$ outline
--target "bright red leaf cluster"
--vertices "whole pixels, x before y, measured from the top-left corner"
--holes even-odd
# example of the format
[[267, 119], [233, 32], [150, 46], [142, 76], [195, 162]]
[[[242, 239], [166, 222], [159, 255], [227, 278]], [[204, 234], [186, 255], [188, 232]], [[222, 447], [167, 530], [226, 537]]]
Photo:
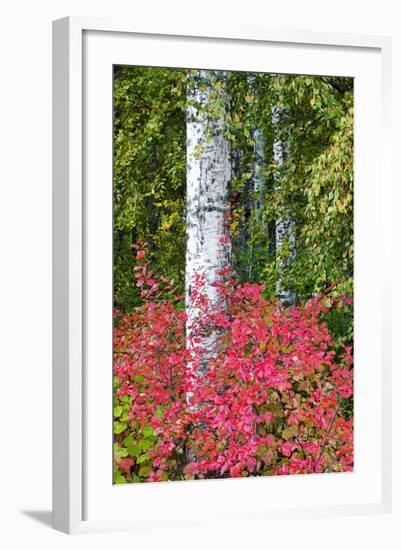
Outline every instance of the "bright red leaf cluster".
[[[186, 338], [186, 316], [179, 306], [172, 283], [164, 279], [156, 279], [149, 267], [145, 247], [138, 247], [135, 277], [145, 303], [127, 315], [121, 316], [116, 311], [116, 327], [114, 333], [114, 367], [116, 388], [115, 409], [115, 478], [117, 482], [149, 481], [342, 471], [353, 469], [353, 420], [346, 405], [352, 396], [352, 356], [350, 347], [335, 345], [322, 316], [330, 308], [343, 306], [319, 295], [301, 307], [285, 308], [281, 304], [264, 300], [262, 286], [235, 281], [229, 272], [222, 273], [221, 283], [216, 283], [221, 299], [220, 307], [211, 308], [202, 290], [202, 276], [198, 280], [192, 297], [202, 312], [192, 327], [189, 342]], [[202, 368], [202, 337], [215, 334], [215, 351], [208, 359], [207, 369]]]

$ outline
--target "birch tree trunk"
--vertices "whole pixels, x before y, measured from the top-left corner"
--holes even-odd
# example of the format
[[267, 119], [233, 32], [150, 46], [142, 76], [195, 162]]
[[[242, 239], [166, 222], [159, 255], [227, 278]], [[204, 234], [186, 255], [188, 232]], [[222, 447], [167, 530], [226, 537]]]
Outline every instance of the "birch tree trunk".
[[[282, 274], [286, 266], [294, 259], [296, 251], [295, 232], [295, 226], [293, 221], [289, 215], [286, 207], [281, 206], [276, 221], [275, 235], [276, 249], [276, 262], [279, 272], [279, 277], [276, 284], [276, 292], [279, 299], [286, 303], [291, 304], [295, 303], [295, 294], [285, 287]], [[278, 129], [280, 121], [280, 110], [273, 107], [272, 114], [272, 124], [276, 136], [273, 145], [273, 158], [280, 171], [284, 163], [285, 157], [288, 153], [286, 144], [280, 139]], [[280, 174], [276, 178], [275, 187], [278, 192], [281, 187], [280, 178]]]
[[255, 248], [254, 237], [255, 228], [262, 223], [261, 208], [262, 193], [264, 189], [264, 180], [262, 171], [265, 163], [265, 154], [264, 150], [265, 144], [263, 131], [259, 128], [254, 128], [253, 133], [254, 149], [255, 159], [253, 169], [253, 198], [252, 221], [252, 231], [251, 254], [250, 262], [248, 271], [249, 279], [250, 281], [252, 279], [253, 271], [253, 265]]
[[[193, 335], [195, 326], [200, 320], [201, 313], [193, 298], [195, 275], [204, 276], [203, 294], [209, 302], [209, 308], [217, 308], [224, 307], [216, 289], [212, 284], [219, 280], [219, 271], [230, 265], [231, 246], [225, 229], [228, 206], [227, 201], [227, 189], [231, 174], [229, 142], [224, 135], [225, 117], [225, 91], [222, 73], [201, 70], [191, 76], [188, 82], [187, 135], [187, 176], [186, 221], [187, 238], [185, 284], [186, 288], [187, 339]], [[215, 331], [206, 329], [195, 335], [200, 339], [197, 345], [201, 358], [197, 368], [200, 372], [205, 370], [210, 359], [214, 354], [217, 335]]]
[[[251, 241], [250, 246], [250, 255], [247, 268], [248, 278], [251, 282], [253, 274], [255, 247], [255, 233], [262, 220], [261, 211], [261, 196], [264, 186], [262, 171], [265, 163], [265, 155], [264, 150], [265, 144], [263, 131], [255, 122], [256, 118], [255, 113], [252, 113], [253, 117], [253, 121], [252, 136], [254, 145], [253, 150], [254, 157], [252, 171], [253, 176], [251, 182], [252, 188], [250, 204], [251, 228], [249, 237]], [[251, 98], [250, 106], [254, 111], [259, 91], [257, 75], [250, 73], [247, 77], [248, 93]]]
[[263, 133], [262, 129], [255, 129], [253, 132], [253, 137], [255, 145], [255, 152], [254, 175], [254, 191], [257, 198], [257, 203], [260, 207], [260, 195], [263, 189], [263, 182], [262, 170], [264, 166], [265, 162], [264, 145], [265, 145]]

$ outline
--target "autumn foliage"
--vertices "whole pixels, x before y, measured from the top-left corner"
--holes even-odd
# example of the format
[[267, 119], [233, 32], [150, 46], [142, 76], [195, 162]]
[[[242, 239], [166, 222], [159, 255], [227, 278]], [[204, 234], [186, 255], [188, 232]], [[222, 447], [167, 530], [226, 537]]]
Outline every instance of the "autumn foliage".
[[[114, 353], [115, 395], [114, 422], [115, 483], [151, 481], [350, 471], [353, 467], [353, 422], [349, 404], [353, 394], [352, 355], [350, 347], [333, 338], [324, 319], [329, 310], [346, 307], [350, 300], [345, 295], [336, 300], [319, 294], [302, 306], [287, 308], [281, 304], [264, 298], [262, 285], [238, 282], [226, 269], [216, 286], [221, 299], [219, 307], [210, 307], [202, 291], [202, 276], [198, 280], [193, 292], [193, 299], [201, 313], [191, 329], [190, 339], [186, 337], [186, 316], [172, 281], [156, 277], [150, 268], [144, 246], [136, 251], [135, 281], [143, 303], [125, 316], [115, 311]], [[201, 336], [212, 332], [216, 335], [216, 348], [205, 370], [202, 366]]]

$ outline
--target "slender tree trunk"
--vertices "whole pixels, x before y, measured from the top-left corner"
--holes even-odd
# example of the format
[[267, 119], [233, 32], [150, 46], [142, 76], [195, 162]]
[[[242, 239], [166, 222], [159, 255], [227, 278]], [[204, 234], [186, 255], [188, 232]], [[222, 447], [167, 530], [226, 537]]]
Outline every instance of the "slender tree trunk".
[[[186, 288], [187, 339], [194, 335], [194, 327], [202, 322], [199, 308], [194, 301], [193, 293], [196, 275], [204, 277], [203, 294], [209, 302], [209, 308], [224, 307], [213, 283], [219, 280], [219, 271], [228, 266], [230, 262], [231, 246], [226, 232], [227, 196], [227, 189], [231, 174], [229, 142], [224, 135], [225, 115], [225, 92], [221, 74], [210, 71], [197, 71], [188, 82], [188, 94], [189, 106], [187, 110], [187, 189], [186, 212], [187, 237], [185, 282]], [[196, 369], [203, 372], [214, 353], [217, 333], [204, 327], [197, 336], [200, 340], [197, 344], [201, 359]]]
[[248, 272], [250, 281], [252, 279], [255, 248], [254, 237], [256, 226], [259, 226], [262, 222], [261, 210], [262, 200], [262, 193], [264, 189], [264, 181], [262, 172], [265, 162], [265, 154], [264, 150], [265, 144], [263, 132], [260, 128], [256, 128], [253, 130], [254, 150], [255, 158], [253, 170], [253, 197], [252, 220], [252, 230], [251, 255], [249, 268]]
[[256, 129], [253, 131], [253, 135], [255, 146], [255, 152], [254, 175], [254, 191], [257, 198], [255, 203], [260, 206], [260, 196], [263, 189], [263, 184], [264, 182], [262, 174], [262, 170], [264, 166], [265, 162], [265, 158], [264, 149], [265, 144], [263, 132], [261, 129]]
[[[288, 264], [294, 259], [296, 251], [295, 232], [295, 226], [285, 206], [281, 206], [276, 221], [275, 231], [276, 253], [276, 264], [279, 271], [279, 276], [276, 286], [276, 292], [278, 297], [285, 303], [292, 304], [295, 302], [295, 294], [287, 288], [283, 281], [283, 272]], [[273, 158], [280, 171], [285, 161], [285, 157], [288, 153], [286, 145], [280, 138], [278, 130], [280, 121], [280, 109], [274, 108], [272, 112], [272, 124], [276, 136], [273, 146]], [[276, 191], [279, 192], [281, 188], [280, 181], [281, 177], [280, 173], [276, 178], [275, 185]]]

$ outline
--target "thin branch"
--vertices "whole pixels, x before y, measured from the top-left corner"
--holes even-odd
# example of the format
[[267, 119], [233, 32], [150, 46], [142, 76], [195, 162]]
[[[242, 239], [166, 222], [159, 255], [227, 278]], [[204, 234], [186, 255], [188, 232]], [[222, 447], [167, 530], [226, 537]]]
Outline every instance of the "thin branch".
[[330, 433], [335, 419], [338, 413], [340, 407], [341, 401], [339, 401], [339, 402], [334, 413], [329, 425], [324, 436], [321, 448], [314, 470], [316, 473], [316, 468], [322, 457], [325, 450], [325, 445], [328, 437]]

